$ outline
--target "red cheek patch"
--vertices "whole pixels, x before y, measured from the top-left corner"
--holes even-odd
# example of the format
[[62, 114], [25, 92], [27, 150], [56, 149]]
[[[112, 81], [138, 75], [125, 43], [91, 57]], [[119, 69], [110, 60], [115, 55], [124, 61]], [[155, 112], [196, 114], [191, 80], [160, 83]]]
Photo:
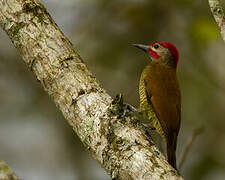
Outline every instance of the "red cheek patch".
[[149, 52], [153, 58], [157, 59], [161, 57], [154, 51], [150, 49], [149, 48]]

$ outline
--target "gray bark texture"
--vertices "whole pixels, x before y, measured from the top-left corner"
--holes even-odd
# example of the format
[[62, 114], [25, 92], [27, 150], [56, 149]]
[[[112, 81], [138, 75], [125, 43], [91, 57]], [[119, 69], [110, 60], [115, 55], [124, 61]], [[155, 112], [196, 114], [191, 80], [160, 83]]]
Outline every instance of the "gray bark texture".
[[101, 86], [96, 79], [90, 72], [81, 58], [74, 49], [70, 41], [64, 35], [50, 16], [43, 5], [37, 0], [0, 0], [0, 25], [8, 35], [13, 43], [20, 53], [24, 61], [35, 76], [63, 114], [65, 118], [72, 127], [88, 150], [90, 151], [92, 155], [110, 175], [114, 179], [128, 180], [135, 179], [140, 180], [144, 179], [149, 180], [159, 180], [157, 179], [172, 180], [183, 179], [168, 163], [165, 158], [158, 150], [144, 129], [128, 106], [123, 104], [122, 98], [112, 99]]
[[209, 5], [212, 13], [220, 29], [221, 35], [224, 41], [225, 41], [225, 17], [222, 6], [221, 5], [219, 1], [220, 0], [209, 0]]
[[0, 161], [0, 180], [20, 180], [19, 177], [17, 177], [13, 171], [4, 163], [6, 162]]

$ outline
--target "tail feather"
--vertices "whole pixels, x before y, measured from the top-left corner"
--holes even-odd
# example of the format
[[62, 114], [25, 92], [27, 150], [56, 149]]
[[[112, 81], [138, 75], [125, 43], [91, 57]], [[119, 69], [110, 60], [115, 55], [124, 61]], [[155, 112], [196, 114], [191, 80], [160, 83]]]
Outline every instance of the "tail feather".
[[177, 170], [176, 161], [176, 149], [177, 141], [177, 137], [174, 133], [173, 137], [169, 138], [168, 137], [167, 146], [167, 155], [168, 161], [171, 166]]

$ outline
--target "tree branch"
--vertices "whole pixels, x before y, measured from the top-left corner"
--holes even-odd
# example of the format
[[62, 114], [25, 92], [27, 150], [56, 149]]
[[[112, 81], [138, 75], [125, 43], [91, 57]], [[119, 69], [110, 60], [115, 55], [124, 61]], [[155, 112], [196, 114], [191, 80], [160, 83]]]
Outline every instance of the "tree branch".
[[0, 161], [0, 180], [20, 180], [19, 177], [17, 177], [13, 171], [2, 161]]
[[99, 84], [87, 68], [81, 58], [73, 48], [71, 43], [63, 34], [47, 12], [43, 5], [36, 0], [0, 0], [0, 26], [4, 29], [23, 58], [24, 61], [33, 72], [47, 93], [49, 94], [86, 147], [90, 150], [93, 156], [114, 179], [178, 179], [182, 179], [172, 167], [168, 163], [164, 157], [155, 146], [128, 107], [121, 103], [121, 99], [112, 103], [112, 99]]
[[225, 18], [224, 14], [223, 9], [219, 1], [220, 0], [209, 0], [209, 5], [212, 13], [220, 29], [221, 35], [224, 41], [225, 41]]

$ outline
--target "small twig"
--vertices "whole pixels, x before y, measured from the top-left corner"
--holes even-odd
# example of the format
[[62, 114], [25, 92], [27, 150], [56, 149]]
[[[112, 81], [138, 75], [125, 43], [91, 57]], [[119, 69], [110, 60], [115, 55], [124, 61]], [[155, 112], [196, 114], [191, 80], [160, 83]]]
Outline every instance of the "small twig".
[[184, 151], [182, 158], [179, 165], [179, 169], [181, 169], [183, 164], [184, 164], [184, 163], [189, 152], [191, 147], [192, 146], [194, 142], [197, 137], [198, 136], [203, 133], [204, 129], [204, 127], [201, 127], [194, 129], [192, 133], [192, 135], [189, 142], [188, 143], [185, 148]]
[[220, 29], [221, 33], [221, 35], [224, 41], [225, 41], [225, 16], [221, 5], [219, 1], [220, 0], [207, 0], [209, 1], [209, 5], [212, 13]]

